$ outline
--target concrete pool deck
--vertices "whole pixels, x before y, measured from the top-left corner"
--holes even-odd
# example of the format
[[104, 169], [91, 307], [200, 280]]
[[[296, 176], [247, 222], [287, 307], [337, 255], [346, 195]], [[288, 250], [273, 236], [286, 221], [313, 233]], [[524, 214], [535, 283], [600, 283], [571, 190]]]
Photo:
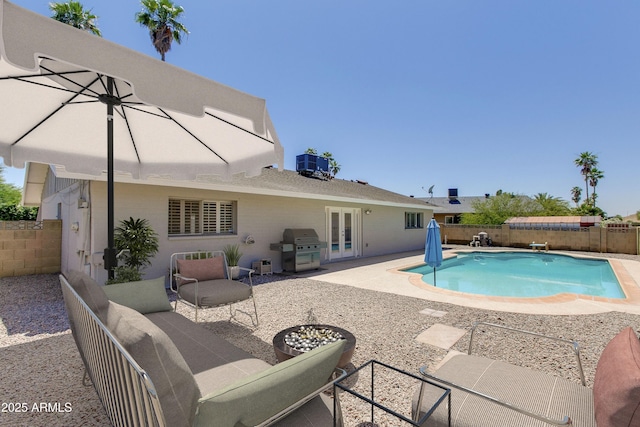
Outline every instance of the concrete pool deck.
[[[571, 294], [562, 294], [541, 298], [518, 298], [494, 297], [456, 292], [434, 287], [422, 281], [421, 275], [400, 271], [423, 263], [424, 253], [420, 252], [407, 253], [349, 260], [326, 264], [319, 271], [307, 272], [304, 276], [327, 282], [356, 287], [474, 308], [518, 313], [560, 315], [593, 314], [613, 311], [640, 314], [640, 262], [635, 260], [608, 258], [627, 297], [626, 299], [613, 299]], [[464, 245], [444, 252], [444, 258], [454, 256], [456, 252], [468, 250]], [[558, 251], [549, 251], [556, 253], [564, 253], [575, 256], [589, 256], [601, 258], [600, 254], [573, 253]], [[511, 248], [475, 248], [472, 250], [519, 250]]]

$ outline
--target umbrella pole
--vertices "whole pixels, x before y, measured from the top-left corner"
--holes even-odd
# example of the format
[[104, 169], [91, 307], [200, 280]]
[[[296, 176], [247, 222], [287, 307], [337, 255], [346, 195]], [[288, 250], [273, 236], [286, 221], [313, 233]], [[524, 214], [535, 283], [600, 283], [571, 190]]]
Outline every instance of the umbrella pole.
[[[104, 264], [105, 268], [108, 272], [108, 279], [114, 279], [114, 269], [117, 265], [117, 261], [114, 237], [114, 230], [115, 226], [114, 221], [114, 160], [113, 133], [113, 120], [114, 102], [107, 102], [107, 194], [108, 216], [107, 222], [108, 242], [108, 247], [104, 250]], [[107, 90], [110, 101], [113, 99], [113, 77], [107, 77]]]
[[436, 287], [436, 267], [434, 267], [434, 287]]

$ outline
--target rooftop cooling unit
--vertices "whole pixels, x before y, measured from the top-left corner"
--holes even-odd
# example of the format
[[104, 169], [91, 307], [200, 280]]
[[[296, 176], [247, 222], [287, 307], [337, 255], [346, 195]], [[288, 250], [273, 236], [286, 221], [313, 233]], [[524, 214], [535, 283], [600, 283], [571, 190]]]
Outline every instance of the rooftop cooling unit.
[[450, 188], [449, 190], [448, 188], [448, 193], [449, 203], [452, 204], [460, 204], [460, 202], [458, 199], [458, 189], [456, 188]]
[[329, 162], [327, 158], [311, 154], [296, 155], [296, 171], [300, 174], [306, 176], [323, 176], [329, 173]]

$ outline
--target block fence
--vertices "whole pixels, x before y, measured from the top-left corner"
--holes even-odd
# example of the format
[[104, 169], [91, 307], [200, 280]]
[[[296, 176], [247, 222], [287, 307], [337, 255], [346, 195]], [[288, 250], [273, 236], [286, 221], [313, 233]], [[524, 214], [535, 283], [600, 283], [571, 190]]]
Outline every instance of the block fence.
[[61, 264], [62, 220], [45, 220], [43, 221], [0, 221], [0, 277], [6, 277], [60, 272]]
[[585, 227], [572, 229], [558, 230], [539, 228], [524, 229], [520, 228], [512, 228], [508, 225], [478, 225], [440, 224], [442, 241], [454, 244], [467, 244], [480, 232], [486, 232], [495, 246], [528, 248], [532, 242], [541, 243], [547, 242], [550, 249], [610, 253], [620, 253], [638, 255], [640, 245], [638, 227]]

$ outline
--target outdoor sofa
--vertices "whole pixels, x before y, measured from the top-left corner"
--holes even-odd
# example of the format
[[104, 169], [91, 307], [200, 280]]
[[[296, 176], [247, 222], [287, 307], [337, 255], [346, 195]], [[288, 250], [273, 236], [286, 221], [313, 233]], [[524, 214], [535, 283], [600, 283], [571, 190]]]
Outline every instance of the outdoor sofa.
[[[635, 332], [629, 327], [623, 330], [607, 344], [597, 364], [593, 389], [585, 386], [577, 343], [486, 323], [477, 323], [473, 327], [468, 354], [456, 352], [448, 355], [433, 373], [426, 373], [426, 366], [419, 370], [424, 376], [452, 389], [452, 399], [451, 408], [437, 408], [423, 426], [447, 426], [450, 409], [451, 426], [460, 427], [531, 426], [572, 425], [578, 427], [640, 427], [640, 342]], [[474, 331], [479, 325], [533, 335], [571, 344], [577, 357], [582, 384], [537, 371], [488, 358], [471, 355]], [[416, 391], [413, 401], [413, 413], [420, 416], [430, 409], [434, 391], [426, 387]]]
[[139, 282], [101, 286], [84, 273], [72, 272], [67, 277], [60, 275], [65, 303], [73, 336], [85, 366], [85, 379], [93, 384], [113, 425], [204, 426], [239, 426], [262, 425], [293, 426], [333, 426], [334, 400], [321, 392], [332, 385], [331, 377], [342, 351], [343, 341], [324, 346], [274, 366], [254, 357], [212, 332], [171, 310], [165, 289], [164, 278]]

